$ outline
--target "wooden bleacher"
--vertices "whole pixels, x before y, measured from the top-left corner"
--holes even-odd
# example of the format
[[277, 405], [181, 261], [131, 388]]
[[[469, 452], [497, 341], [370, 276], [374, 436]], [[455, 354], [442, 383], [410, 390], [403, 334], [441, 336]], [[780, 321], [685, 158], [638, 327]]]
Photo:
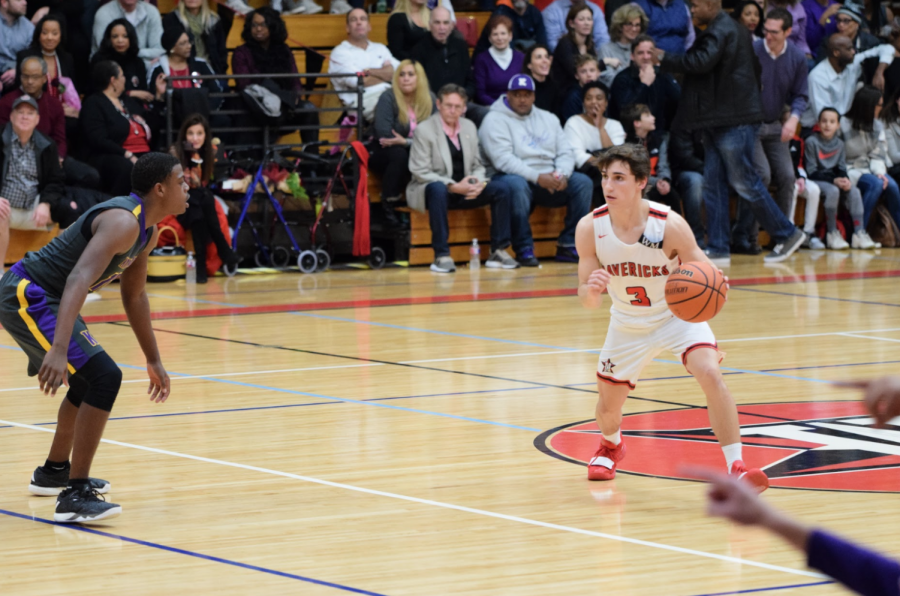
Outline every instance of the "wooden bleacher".
[[22, 259], [26, 252], [41, 250], [40, 249], [58, 235], [60, 231], [57, 225], [50, 231], [24, 231], [11, 229], [9, 247], [5, 259], [5, 264], [10, 265]]

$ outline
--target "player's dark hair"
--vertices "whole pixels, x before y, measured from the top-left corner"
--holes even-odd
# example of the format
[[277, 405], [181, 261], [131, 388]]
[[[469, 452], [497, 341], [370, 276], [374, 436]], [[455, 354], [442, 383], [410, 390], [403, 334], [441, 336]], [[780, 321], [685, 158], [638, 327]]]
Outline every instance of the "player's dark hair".
[[606, 150], [600, 157], [597, 166], [600, 171], [604, 172], [612, 162], [621, 162], [628, 165], [631, 172], [637, 180], [648, 180], [651, 172], [650, 159], [648, 152], [642, 145], [626, 143], [625, 144], [614, 146]]
[[152, 152], [140, 157], [134, 165], [131, 176], [132, 190], [142, 196], [148, 194], [156, 184], [164, 183], [172, 172], [173, 168], [180, 163], [177, 157], [168, 153]]

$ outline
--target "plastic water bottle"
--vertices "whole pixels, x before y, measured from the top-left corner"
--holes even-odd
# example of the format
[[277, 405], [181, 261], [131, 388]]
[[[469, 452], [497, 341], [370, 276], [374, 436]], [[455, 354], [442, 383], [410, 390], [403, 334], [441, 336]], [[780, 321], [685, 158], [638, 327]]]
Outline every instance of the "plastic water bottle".
[[197, 269], [196, 271], [197, 264], [193, 252], [188, 252], [186, 263], [186, 285], [192, 286], [196, 284], [197, 278]]
[[472, 239], [472, 244], [469, 250], [470, 254], [470, 261], [469, 266], [470, 270], [479, 269], [480, 267], [480, 249], [477, 238]]

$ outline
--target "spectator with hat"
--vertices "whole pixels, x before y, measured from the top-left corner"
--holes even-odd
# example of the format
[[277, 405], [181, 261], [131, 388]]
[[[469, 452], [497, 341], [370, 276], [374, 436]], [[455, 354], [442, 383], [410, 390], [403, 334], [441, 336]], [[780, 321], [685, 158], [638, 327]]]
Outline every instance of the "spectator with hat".
[[[526, 201], [530, 206], [567, 207], [564, 228], [558, 239], [556, 260], [566, 262], [578, 263], [578, 256], [575, 247], [575, 229], [579, 220], [590, 211], [593, 185], [586, 175], [574, 171], [575, 165], [574, 152], [556, 116], [535, 106], [535, 83], [529, 75], [522, 74], [513, 77], [509, 82], [507, 92], [492, 105], [479, 130], [479, 139], [492, 168], [508, 187], [513, 197]], [[518, 262], [524, 266], [537, 266], [530, 227], [525, 237], [516, 249]]]
[[[836, 33], [851, 39], [851, 45], [856, 53], [860, 54], [878, 46], [883, 42], [861, 27], [864, 19], [861, 6], [852, 2], [846, 2], [837, 12], [835, 17], [836, 27]], [[871, 59], [865, 62], [863, 66], [863, 73], [865, 77], [865, 81], [883, 89], [884, 84], [882, 75], [876, 76], [877, 60]], [[820, 62], [828, 57], [829, 52], [828, 45], [828, 37], [821, 42], [817, 52], [816, 61]]]

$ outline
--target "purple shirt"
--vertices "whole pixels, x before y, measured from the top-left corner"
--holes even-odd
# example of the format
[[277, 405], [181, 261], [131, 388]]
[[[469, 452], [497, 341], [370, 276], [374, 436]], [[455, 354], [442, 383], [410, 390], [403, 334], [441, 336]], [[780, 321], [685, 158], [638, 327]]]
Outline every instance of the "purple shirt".
[[838, 537], [820, 530], [814, 530], [810, 535], [807, 547], [808, 565], [825, 573], [837, 580], [858, 594], [865, 596], [883, 596], [900, 594], [900, 565], [896, 562], [870, 550], [855, 545]]
[[508, 68], [504, 69], [496, 62], [488, 50], [481, 53], [475, 58], [473, 66], [476, 91], [475, 103], [485, 106], [490, 106], [502, 95], [506, 92], [511, 77], [522, 72], [524, 56], [521, 52], [513, 51], [513, 56]]
[[791, 113], [799, 118], [805, 112], [808, 102], [808, 71], [805, 57], [799, 48], [790, 43], [786, 43], [783, 53], [774, 60], [767, 50], [764, 40], [754, 41], [753, 48], [760, 62], [761, 72], [761, 98], [765, 122], [773, 122], [781, 119], [783, 106], [787, 105], [791, 106]]
[[835, 0], [828, 0], [827, 5], [823, 7], [817, 0], [803, 0], [802, 5], [807, 15], [806, 24], [806, 40], [810, 48], [817, 50], [824, 39], [837, 31], [835, 15], [831, 17], [825, 27], [820, 26], [819, 21], [824, 13], [831, 5], [836, 4]]

